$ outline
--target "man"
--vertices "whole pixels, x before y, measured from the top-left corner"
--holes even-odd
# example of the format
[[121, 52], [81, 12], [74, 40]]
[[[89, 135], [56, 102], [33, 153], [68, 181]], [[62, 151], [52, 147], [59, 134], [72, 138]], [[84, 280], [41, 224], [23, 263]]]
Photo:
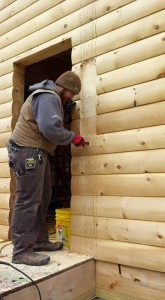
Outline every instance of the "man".
[[14, 171], [17, 187], [17, 196], [13, 214], [11, 227], [12, 239], [14, 247], [12, 261], [13, 263], [22, 264], [33, 265], [37, 266], [46, 264], [51, 258], [46, 255], [37, 253], [34, 251], [54, 251], [62, 249], [63, 243], [59, 242], [53, 243], [49, 241], [45, 220], [49, 204], [51, 200], [51, 178], [48, 154], [53, 155], [57, 145], [67, 145], [71, 143], [79, 147], [84, 147], [85, 143], [83, 137], [65, 129], [63, 125], [63, 117], [64, 119], [63, 107], [71, 100], [74, 95], [79, 93], [81, 88], [81, 83], [79, 78], [73, 71], [67, 71], [58, 78], [55, 83], [49, 80], [45, 80], [30, 87], [31, 94], [23, 105], [20, 114], [19, 119], [8, 143], [9, 161], [9, 165]]

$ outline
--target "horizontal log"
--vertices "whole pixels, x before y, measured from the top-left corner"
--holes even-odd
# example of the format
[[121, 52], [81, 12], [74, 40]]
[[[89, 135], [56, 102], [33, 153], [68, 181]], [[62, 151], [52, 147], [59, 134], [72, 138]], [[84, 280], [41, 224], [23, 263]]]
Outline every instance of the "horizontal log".
[[[142, 270], [138, 268], [128, 267], [130, 266], [125, 266], [121, 265], [121, 274], [122, 278], [129, 279], [130, 279], [136, 276], [140, 278], [141, 282], [141, 284], [145, 284], [147, 287], [151, 288], [155, 288], [156, 290], [163, 291], [165, 290], [164, 282], [165, 278], [165, 274], [161, 272], [156, 272], [148, 270]], [[137, 281], [135, 280], [134, 280], [135, 282]]]
[[164, 234], [165, 230], [165, 222], [138, 221], [140, 220], [129, 220], [110, 218], [105, 218], [89, 216], [72, 215], [71, 222], [71, 234], [74, 235], [92, 237], [108, 240], [112, 240], [117, 241], [132, 243], [155, 246], [165, 247], [165, 238]]
[[11, 131], [11, 121], [12, 117], [5, 117], [7, 118], [0, 119], [0, 133], [2, 133], [6, 132]]
[[7, 210], [11, 209], [10, 208], [10, 194], [4, 194], [0, 193], [0, 209]]
[[10, 191], [10, 178], [0, 178], [0, 193], [9, 193]]
[[0, 86], [0, 90], [3, 90], [8, 88], [12, 86], [13, 82], [13, 72], [10, 73], [3, 76], [1, 76]]
[[164, 273], [135, 268], [121, 265], [119, 274], [119, 268], [117, 264], [114, 264], [105, 262], [97, 261], [96, 264], [96, 290], [97, 295], [103, 297], [105, 294], [105, 299], [110, 299], [114, 296], [123, 297], [132, 300], [156, 300], [158, 299], [163, 300], [164, 296], [164, 289], [165, 275]]
[[97, 195], [106, 196], [129, 196], [146, 197], [144, 196], [151, 197], [165, 197], [165, 184], [164, 186], [165, 174], [139, 174], [117, 175], [97, 175], [75, 176], [72, 177], [72, 195], [81, 195], [90, 196], [94, 195], [99, 196]]
[[12, 100], [12, 93], [13, 87], [9, 87], [11, 88], [5, 88], [7, 89], [0, 90], [0, 105], [4, 103], [9, 102]]
[[165, 101], [160, 102], [147, 105], [131, 108], [124, 110], [117, 111], [99, 115], [98, 114], [96, 122], [97, 132], [98, 134], [111, 132], [120, 131], [131, 129], [148, 127], [165, 124], [165, 120], [164, 116], [165, 110]]
[[8, 154], [6, 146], [5, 148], [0, 148], [0, 163], [3, 163], [8, 162]]
[[10, 176], [10, 170], [9, 166], [7, 162], [4, 162], [0, 163], [0, 178], [9, 178]]
[[1, 225], [0, 226], [0, 239], [4, 240], [4, 241], [9, 239], [9, 233], [10, 229], [9, 226]]
[[165, 159], [165, 149], [159, 149], [157, 150], [131, 152], [112, 154], [108, 154], [96, 155], [81, 157], [73, 157], [71, 166], [72, 170], [72, 175], [99, 175], [120, 174], [124, 174], [155, 173], [165, 173], [165, 167], [164, 163]]
[[165, 33], [161, 33], [156, 35], [126, 46], [114, 51], [111, 51], [102, 55], [98, 56], [96, 59], [96, 68], [97, 74], [100, 74], [115, 70], [135, 63], [146, 60], [147, 59], [164, 54], [165, 42]]
[[[109, 32], [101, 35], [100, 37], [97, 31], [95, 36], [93, 35], [85, 41], [80, 40], [78, 41], [77, 37], [72, 36], [73, 42], [72, 59], [72, 63], [75, 64], [83, 61], [88, 59], [119, 48], [129, 44], [131, 44], [164, 31], [165, 22], [164, 15], [164, 11], [160, 11], [151, 15], [116, 29], [112, 28], [111, 31], [109, 27]], [[102, 24], [104, 20], [100, 18], [100, 27], [103, 28]], [[87, 35], [90, 28], [88, 29], [84, 27]], [[115, 22], [116, 25], [117, 26], [119, 22]], [[107, 23], [109, 25], [109, 19]], [[134, 13], [136, 14], [136, 10]]]
[[116, 11], [111, 13], [109, 16], [107, 15], [102, 18], [102, 25], [101, 27], [98, 21], [98, 27], [97, 25], [97, 21], [96, 23], [97, 29], [96, 27], [97, 32], [97, 36], [102, 35], [106, 32], [109, 32], [114, 30], [115, 29], [130, 23], [134, 22], [139, 19], [141, 19], [158, 11], [165, 9], [165, 4], [161, 1], [156, 2], [152, 0], [149, 2], [145, 2], [145, 4], [143, 0], [140, 0], [133, 2], [126, 6], [124, 6], [120, 8]]
[[1, 0], [0, 5], [0, 10], [1, 10], [13, 3], [15, 0]]
[[3, 225], [9, 225], [10, 214], [10, 210], [5, 209], [1, 209], [0, 207], [0, 224]]
[[106, 154], [114, 153], [145, 150], [158, 149], [165, 148], [165, 142], [164, 138], [165, 130], [165, 125], [160, 126], [150, 127], [131, 130], [125, 131], [102, 134], [95, 136], [84, 136], [85, 140], [89, 142], [89, 146], [85, 146], [84, 148], [77, 148], [72, 145], [71, 148], [73, 157], [78, 156], [84, 156], [108, 153]]
[[97, 112], [97, 114], [101, 114], [109, 112], [114, 111], [130, 108], [136, 106], [134, 105], [139, 106], [165, 100], [165, 78], [159, 78], [161, 79], [151, 81], [126, 88], [115, 91], [102, 94], [98, 95]]
[[0, 105], [0, 119], [3, 118], [8, 117], [12, 115], [12, 106], [13, 102], [11, 101]]
[[132, 65], [100, 75], [97, 79], [97, 93], [99, 94], [119, 89], [136, 84], [137, 84], [149, 81], [149, 80], [153, 80], [158, 78], [165, 77], [164, 68], [165, 70], [165, 55], [162, 55], [146, 60], [142, 62], [136, 63]]
[[[25, 22], [19, 26], [15, 27], [17, 28], [12, 28], [8, 33], [4, 34], [0, 37], [0, 45], [1, 43], [0, 49], [1, 49], [27, 36], [44, 28], [50, 24], [54, 23], [61, 19], [89, 4], [89, 0], [85, 0], [83, 3], [80, 1], [73, 0], [72, 3], [64, 1], [57, 1], [59, 2], [63, 2], [56, 5], [54, 4], [54, 6], [49, 9], [49, 5], [43, 5], [45, 8], [41, 14], [37, 14], [35, 13], [36, 16]], [[30, 10], [30, 6], [26, 12], [27, 15], [29, 11], [34, 11], [34, 10], [38, 8], [38, 3], [35, 3], [35, 5], [32, 5], [31, 10]], [[52, 1], [51, 1], [50, 0], [50, 4], [52, 7], [53, 3]], [[10, 21], [10, 19], [6, 25], [7, 26]], [[23, 13], [19, 14], [23, 16]], [[18, 21], [18, 16], [17, 19]]]
[[165, 198], [161, 197], [131, 197], [109, 196], [87, 196], [73, 195], [71, 199], [71, 212], [73, 215], [101, 217], [108, 218], [128, 219], [137, 220], [151, 221], [160, 222], [165, 222], [164, 210], [165, 212]]
[[0, 136], [0, 152], [1, 152], [0, 157], [1, 155], [0, 162], [2, 158], [3, 160], [7, 158], [5, 158], [6, 156], [6, 152], [7, 154], [6, 150], [2, 149], [2, 151], [1, 148], [5, 148], [8, 141], [11, 135], [11, 132], [4, 132], [6, 133], [1, 133]]
[[38, 0], [28, 0], [20, 1], [22, 0], [19, 0], [15, 1], [5, 8], [4, 7], [2, 14], [1, 12], [0, 23], [11, 17], [16, 14], [22, 10], [27, 8], [29, 6], [37, 1]]
[[72, 235], [71, 240], [71, 251], [76, 253], [88, 255], [93, 256], [97, 260], [119, 264], [129, 266], [150, 270], [161, 272], [165, 272], [165, 253], [164, 248], [152, 246], [144, 245], [133, 244], [124, 242], [112, 241], [108, 240], [91, 238], [87, 237], [83, 237]]
[[64, 0], [52, 0], [47, 3], [44, 2], [39, 4], [39, 3], [40, 2], [36, 1], [31, 5], [22, 10], [16, 14], [10, 16], [10, 19], [7, 19], [1, 23], [0, 34], [2, 35], [21, 25], [31, 19], [36, 17], [38, 15], [49, 9], [62, 2]]

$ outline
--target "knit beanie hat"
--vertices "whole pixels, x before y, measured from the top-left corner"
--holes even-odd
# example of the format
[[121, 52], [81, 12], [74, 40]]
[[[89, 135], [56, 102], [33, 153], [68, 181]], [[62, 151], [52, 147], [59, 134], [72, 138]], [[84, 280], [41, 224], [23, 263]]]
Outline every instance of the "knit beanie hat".
[[60, 76], [59, 76], [55, 82], [58, 85], [73, 92], [75, 95], [80, 93], [81, 87], [81, 83], [80, 79], [77, 74], [71, 71], [68, 71], [64, 73]]

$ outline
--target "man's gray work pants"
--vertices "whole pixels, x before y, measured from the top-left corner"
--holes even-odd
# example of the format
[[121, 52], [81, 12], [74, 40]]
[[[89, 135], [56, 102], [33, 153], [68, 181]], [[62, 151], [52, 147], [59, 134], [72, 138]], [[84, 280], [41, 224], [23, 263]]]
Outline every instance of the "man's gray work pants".
[[[36, 244], [43, 243], [48, 240], [48, 233], [45, 221], [46, 216], [49, 204], [51, 200], [51, 195], [52, 191], [51, 186], [51, 176], [49, 159], [48, 154], [42, 151], [42, 157], [43, 163], [39, 163], [39, 158], [37, 153], [37, 149], [32, 148], [20, 147], [14, 147], [15, 150], [10, 150], [9, 157], [9, 163], [14, 171], [15, 175], [17, 188], [16, 193], [16, 201], [13, 213], [11, 227], [11, 231], [12, 239], [14, 247], [13, 254], [14, 255], [21, 253], [25, 251], [31, 250], [35, 243]], [[29, 158], [34, 158], [36, 161], [36, 165], [34, 169], [25, 169], [25, 160]]]

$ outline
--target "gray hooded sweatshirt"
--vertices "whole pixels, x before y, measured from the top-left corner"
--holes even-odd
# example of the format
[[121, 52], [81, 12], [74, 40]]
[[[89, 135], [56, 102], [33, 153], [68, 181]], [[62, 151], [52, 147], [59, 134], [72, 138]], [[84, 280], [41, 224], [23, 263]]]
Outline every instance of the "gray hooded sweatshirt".
[[45, 80], [41, 82], [33, 85], [29, 87], [29, 91], [33, 92], [38, 89], [45, 89], [45, 93], [38, 93], [33, 95], [32, 106], [33, 114], [38, 126], [39, 130], [43, 135], [47, 139], [51, 142], [57, 145], [65, 145], [70, 144], [76, 135], [75, 133], [64, 128], [63, 123], [63, 117], [60, 105], [58, 100], [56, 96], [50, 93], [46, 92], [46, 90], [52, 90], [58, 93], [58, 90], [56, 85], [53, 81], [49, 80]]

